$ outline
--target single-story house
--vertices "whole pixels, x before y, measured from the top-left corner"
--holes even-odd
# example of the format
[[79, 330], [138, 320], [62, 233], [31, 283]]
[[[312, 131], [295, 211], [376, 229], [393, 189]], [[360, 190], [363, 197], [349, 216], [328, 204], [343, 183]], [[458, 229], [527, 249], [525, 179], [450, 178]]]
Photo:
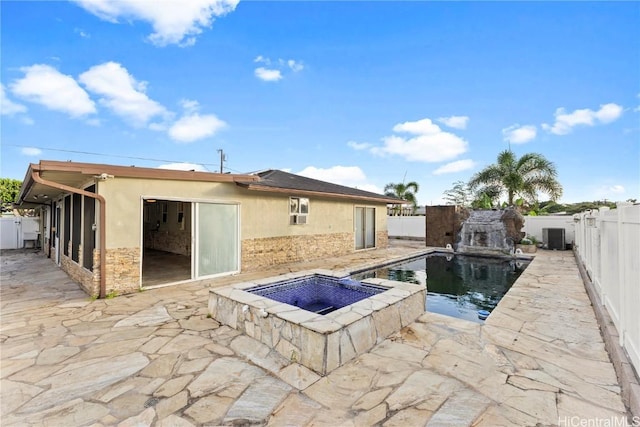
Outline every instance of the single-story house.
[[269, 170], [248, 174], [229, 174], [43, 160], [29, 166], [16, 203], [22, 207], [38, 207], [41, 211], [40, 243], [45, 254], [50, 257], [92, 296], [130, 293], [146, 288], [250, 271], [278, 264], [347, 254], [356, 251], [388, 246], [386, 205], [404, 203], [400, 199], [308, 178], [277, 170]]

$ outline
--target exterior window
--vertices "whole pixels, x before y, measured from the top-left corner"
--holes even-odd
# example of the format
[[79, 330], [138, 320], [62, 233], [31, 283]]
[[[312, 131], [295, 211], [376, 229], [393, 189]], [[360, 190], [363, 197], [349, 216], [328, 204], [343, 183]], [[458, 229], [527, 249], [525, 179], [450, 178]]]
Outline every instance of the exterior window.
[[290, 197], [290, 225], [307, 224], [307, 218], [309, 211], [309, 198], [302, 198]]

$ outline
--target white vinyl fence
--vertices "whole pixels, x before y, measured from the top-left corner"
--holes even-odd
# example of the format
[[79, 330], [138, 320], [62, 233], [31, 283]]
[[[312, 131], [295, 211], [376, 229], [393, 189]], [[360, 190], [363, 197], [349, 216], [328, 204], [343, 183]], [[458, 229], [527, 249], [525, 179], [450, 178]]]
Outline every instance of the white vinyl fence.
[[11, 216], [0, 217], [0, 249], [15, 249], [28, 247], [29, 244], [34, 247], [38, 245], [39, 231], [39, 218]]
[[388, 216], [387, 219], [388, 237], [393, 237], [409, 239], [419, 239], [424, 240], [426, 237], [426, 227], [425, 216]]
[[572, 244], [575, 239], [574, 224], [573, 217], [569, 215], [547, 215], [543, 216], [524, 216], [524, 226], [522, 230], [526, 235], [535, 237], [538, 242], [545, 242], [544, 229], [564, 229], [564, 241], [565, 245]]
[[640, 206], [621, 202], [614, 211], [607, 208], [584, 212], [576, 216], [575, 243], [576, 250], [588, 273], [600, 298], [600, 302], [607, 310], [619, 334], [619, 343], [626, 351], [637, 372], [640, 372]]

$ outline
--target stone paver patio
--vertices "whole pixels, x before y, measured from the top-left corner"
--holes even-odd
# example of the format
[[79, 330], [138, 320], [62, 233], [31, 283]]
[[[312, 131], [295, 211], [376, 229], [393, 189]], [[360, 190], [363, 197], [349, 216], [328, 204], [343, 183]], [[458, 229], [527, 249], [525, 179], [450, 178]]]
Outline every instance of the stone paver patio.
[[30, 425], [55, 426], [209, 426], [215, 425], [364, 426], [416, 426], [583, 425], [575, 422], [626, 422], [626, 415], [614, 369], [605, 350], [595, 317], [571, 252], [541, 251], [483, 325], [429, 313], [364, 354], [322, 377], [273, 353], [264, 345], [206, 317], [209, 287], [312, 268], [340, 269], [368, 265], [425, 251], [415, 244], [400, 242], [385, 250], [364, 252], [345, 257], [278, 267], [268, 271], [151, 290], [112, 299], [91, 301], [51, 260], [32, 252], [3, 252], [0, 290], [1, 308], [0, 425], [5, 426]]

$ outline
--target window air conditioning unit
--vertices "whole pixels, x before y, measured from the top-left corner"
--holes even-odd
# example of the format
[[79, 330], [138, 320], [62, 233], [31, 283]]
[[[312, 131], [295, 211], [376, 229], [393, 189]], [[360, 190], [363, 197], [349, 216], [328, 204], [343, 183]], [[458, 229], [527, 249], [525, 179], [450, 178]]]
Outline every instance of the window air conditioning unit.
[[307, 216], [305, 215], [292, 215], [291, 219], [291, 223], [294, 224], [306, 224], [307, 222]]

